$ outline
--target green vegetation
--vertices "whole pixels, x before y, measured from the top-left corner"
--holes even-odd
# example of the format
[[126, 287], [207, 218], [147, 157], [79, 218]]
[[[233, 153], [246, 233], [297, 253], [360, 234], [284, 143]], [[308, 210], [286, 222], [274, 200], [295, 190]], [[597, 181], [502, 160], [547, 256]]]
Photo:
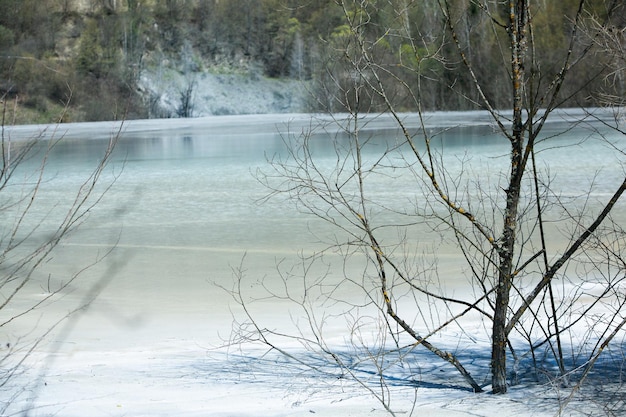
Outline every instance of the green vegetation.
[[[345, 32], [351, 30], [335, 0], [146, 0], [0, 0], [0, 96], [27, 109], [32, 118], [22, 122], [58, 121], [61, 116], [55, 112], [68, 104], [62, 120], [73, 121], [147, 117], [151, 99], [138, 93], [137, 82], [143, 69], [165, 64], [182, 73], [202, 71], [239, 73], [277, 78], [291, 78], [311, 82], [319, 107], [310, 110], [341, 110], [345, 103], [337, 95], [350, 81], [349, 69], [340, 67], [336, 56], [346, 51], [350, 37]], [[421, 103], [427, 110], [479, 108], [455, 93], [450, 85], [471, 87], [473, 83], [460, 67], [453, 42], [441, 28], [442, 15], [436, 0], [413, 2], [400, 14], [394, 1], [371, 1], [359, 3], [351, 13], [356, 20], [366, 12], [368, 19], [368, 36], [378, 40], [370, 51], [383, 66], [388, 65], [388, 81], [419, 68], [421, 75]], [[503, 109], [512, 105], [506, 92], [508, 73], [499, 70], [506, 41], [494, 33], [484, 13], [479, 13], [480, 1], [456, 0], [451, 2], [462, 44], [467, 44], [466, 54], [477, 65], [476, 72], [488, 98]], [[550, 62], [556, 63], [567, 52], [572, 20], [564, 11], [576, 9], [551, 2], [542, 2], [533, 15], [536, 55], [544, 65], [542, 71], [549, 76]], [[592, 92], [600, 90], [599, 81], [589, 82], [600, 57], [575, 63], [577, 77], [560, 96], [571, 105], [590, 104]], [[407, 28], [420, 43], [419, 49], [405, 43], [394, 33]], [[412, 97], [399, 100], [405, 110], [413, 110]], [[603, 0], [591, 0], [590, 5], [601, 11]]]

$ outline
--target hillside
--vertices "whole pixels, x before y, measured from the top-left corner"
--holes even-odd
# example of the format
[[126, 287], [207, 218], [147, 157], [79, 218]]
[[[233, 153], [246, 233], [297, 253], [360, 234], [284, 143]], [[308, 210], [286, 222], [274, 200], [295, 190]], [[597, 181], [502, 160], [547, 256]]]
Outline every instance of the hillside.
[[155, 100], [149, 110], [149, 117], [182, 117], [181, 100], [187, 88], [191, 86], [193, 90], [191, 96], [187, 115], [193, 117], [213, 115], [289, 113], [306, 112], [309, 108], [309, 96], [304, 82], [287, 79], [276, 79], [246, 74], [215, 74], [207, 71], [195, 73], [191, 79], [176, 71], [170, 69], [162, 72], [144, 69], [137, 83], [138, 92], [145, 97], [151, 97]]
[[[471, 89], [472, 80], [461, 74], [459, 56], [441, 23], [441, 11], [434, 0], [407, 3], [403, 0], [366, 2], [363, 8], [359, 2], [347, 1], [345, 10], [334, 0], [143, 0], [0, 0], [0, 95], [5, 106], [5, 123], [106, 120], [121, 118], [183, 117], [226, 114], [322, 111], [342, 111], [344, 100], [352, 99], [355, 80], [354, 73], [344, 60], [352, 53], [347, 19], [366, 17], [368, 24], [364, 37], [370, 43], [369, 52], [377, 56], [388, 82], [403, 72], [414, 72], [420, 86], [420, 105], [427, 110], [454, 110], [474, 108], [472, 96], [460, 96], [455, 90], [456, 85]], [[476, 68], [476, 75], [488, 88], [483, 92], [499, 107], [510, 107], [506, 44], [494, 31], [486, 14], [478, 14], [474, 3], [466, 0], [451, 0], [451, 10], [459, 16], [458, 24], [463, 25], [466, 38], [459, 41]], [[558, 61], [567, 50], [571, 24], [572, 0], [562, 7], [549, 2], [537, 8], [534, 17], [536, 42], [533, 51], [544, 61], [542, 82], [547, 82], [559, 69], [549, 64]], [[574, 105], [593, 100], [593, 93], [605, 87], [586, 78], [604, 57], [576, 62], [581, 78], [561, 94]], [[402, 110], [415, 110], [414, 96], [399, 88], [394, 98]], [[381, 106], [376, 97], [369, 97], [368, 112]], [[590, 7], [600, 7], [602, 0], [593, 0]], [[410, 30], [410, 37], [398, 35], [405, 29]]]

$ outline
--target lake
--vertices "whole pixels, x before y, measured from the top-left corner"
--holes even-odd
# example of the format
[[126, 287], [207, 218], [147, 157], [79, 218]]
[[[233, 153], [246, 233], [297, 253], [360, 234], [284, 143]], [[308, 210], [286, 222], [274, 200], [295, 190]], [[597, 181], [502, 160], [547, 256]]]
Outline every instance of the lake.
[[[8, 330], [13, 339], [25, 325], [40, 328], [87, 301], [94, 300], [86, 310], [55, 336], [58, 349], [99, 349], [103, 344], [112, 349], [156, 343], [173, 338], [185, 338], [208, 344], [215, 342], [217, 333], [227, 338], [231, 323], [229, 294], [220, 287], [231, 288], [234, 268], [242, 262], [250, 275], [261, 277], [275, 275], [277, 262], [295, 262], [301, 252], [307, 254], [325, 247], [338, 232], [327, 223], [299, 212], [294, 204], [281, 197], [265, 200], [269, 191], [258, 181], [258, 170], [269, 172], [268, 158], [285, 157], [284, 138], [314, 128], [310, 143], [321, 170], [333, 171], [337, 163], [335, 145], [348, 139], [329, 116], [293, 115], [232, 116], [179, 120], [130, 121], [122, 126], [120, 139], [98, 190], [112, 186], [91, 212], [86, 222], [61, 245], [38, 271], [35, 284], [21, 306], [44, 295], [46, 286], [64, 281], [93, 262], [58, 300]], [[553, 187], [565, 198], [579, 196], [591, 181], [596, 181], [589, 204], [600, 206], [614, 191], [624, 177], [623, 157], [592, 132], [598, 128], [623, 147], [623, 139], [593, 119], [573, 127], [572, 123], [582, 113], [573, 111], [558, 113], [546, 128], [547, 136], [567, 130], [566, 134], [552, 137], [539, 145], [539, 168], [550, 172]], [[55, 126], [16, 127], [7, 131], [14, 142], [40, 132], [43, 139], [62, 138], [53, 149], [46, 168], [39, 212], [31, 219], [43, 236], [100, 158], [108, 140], [115, 135], [120, 125], [111, 122]], [[447, 165], [447, 176], [452, 181], [462, 173], [470, 175], [470, 188], [483, 183], [496, 190], [508, 163], [508, 144], [496, 134], [485, 112], [427, 114], [428, 131], [438, 132], [433, 145]], [[380, 202], [378, 217], [393, 225], [397, 211], [411, 211], [419, 198], [412, 175], [390, 169], [386, 175], [373, 175], [367, 189], [369, 199]], [[366, 163], [376, 160], [382, 151], [395, 147], [399, 132], [387, 116], [369, 116], [364, 123], [363, 137], [369, 138], [363, 152]], [[401, 159], [407, 150], [402, 148], [389, 154], [387, 162], [401, 165], [413, 162]], [[420, 244], [429, 245], [438, 240], [434, 232], [422, 231]], [[415, 115], [403, 115], [412, 130], [420, 126]], [[27, 171], [38, 167], [33, 159], [25, 167]], [[102, 260], [98, 259], [112, 247], [113, 251]], [[621, 202], [618, 216], [626, 210]], [[458, 266], [458, 258], [450, 264]]]

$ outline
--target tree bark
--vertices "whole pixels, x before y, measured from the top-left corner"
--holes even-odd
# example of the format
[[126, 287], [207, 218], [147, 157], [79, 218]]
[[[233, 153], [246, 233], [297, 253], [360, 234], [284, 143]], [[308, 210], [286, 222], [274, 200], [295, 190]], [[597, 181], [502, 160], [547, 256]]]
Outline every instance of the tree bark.
[[513, 265], [521, 182], [524, 170], [524, 122], [522, 117], [524, 78], [523, 58], [525, 51], [525, 36], [528, 12], [527, 0], [509, 0], [509, 7], [510, 12], [509, 31], [511, 54], [511, 77], [513, 97], [513, 113], [511, 143], [511, 163], [509, 184], [506, 193], [506, 205], [501, 243], [498, 250], [500, 259], [492, 335], [492, 390], [494, 394], [507, 393], [507, 384], [506, 349], [508, 337], [507, 331], [507, 319], [513, 275]]

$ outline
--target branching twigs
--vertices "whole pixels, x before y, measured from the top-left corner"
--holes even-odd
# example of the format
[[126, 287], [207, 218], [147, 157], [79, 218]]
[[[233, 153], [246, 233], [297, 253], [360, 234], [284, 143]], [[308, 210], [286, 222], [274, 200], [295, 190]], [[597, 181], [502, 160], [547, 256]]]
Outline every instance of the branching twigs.
[[[394, 321], [400, 325], [418, 344], [420, 344], [436, 355], [453, 365], [472, 388], [474, 392], [483, 392], [480, 386], [455, 356], [436, 347], [417, 333], [408, 323], [398, 316], [392, 304], [390, 291], [388, 287], [385, 266], [385, 262], [383, 258], [381, 249], [370, 230], [368, 234], [371, 241], [371, 247], [375, 254], [377, 262], [381, 288], [388, 315], [392, 317]], [[367, 221], [363, 216], [359, 217], [368, 231]]]
[[498, 126], [499, 130], [504, 134], [511, 139], [508, 133], [508, 128], [505, 126], [499, 113], [493, 106], [485, 94], [481, 83], [479, 82], [472, 63], [469, 60], [463, 50], [465, 49], [461, 46], [456, 28], [453, 21], [449, 3], [447, 0], [440, 0], [439, 3], [445, 19], [445, 22], [449, 29], [453, 40], [458, 51], [462, 61], [470, 76], [474, 85], [477, 89], [481, 101], [480, 105], [487, 109], [492, 116], [494, 121]]
[[355, 174], [358, 184], [359, 202], [360, 209], [349, 207], [360, 221], [369, 241], [371, 249], [374, 252], [380, 281], [380, 287], [387, 313], [398, 325], [420, 344], [436, 355], [450, 363], [458, 370], [475, 392], [483, 392], [481, 388], [462, 365], [456, 357], [449, 353], [439, 349], [418, 334], [407, 322], [397, 315], [391, 299], [391, 291], [388, 285], [383, 251], [377, 240], [366, 216], [367, 210], [366, 204], [367, 200], [364, 192], [363, 183], [363, 177], [361, 153], [361, 145], [358, 138], [358, 129], [353, 134], [354, 146], [357, 160], [357, 164]]
[[[41, 197], [45, 196], [44, 188], [48, 185], [47, 171], [49, 159], [53, 151], [63, 138], [58, 132], [58, 127], [52, 127], [28, 140], [13, 140], [3, 126], [1, 141], [0, 191], [4, 198], [0, 210], [7, 220], [0, 236], [0, 262], [3, 272], [0, 282], [0, 311], [5, 313], [0, 321], [0, 329], [34, 312], [45, 308], [47, 304], [62, 294], [83, 275], [86, 270], [101, 262], [112, 252], [113, 248], [97, 256], [95, 260], [87, 265], [79, 265], [79, 270], [55, 286], [48, 285], [46, 296], [22, 305], [18, 305], [25, 290], [31, 288], [37, 271], [63, 241], [86, 220], [90, 213], [114, 184], [121, 172], [116, 173], [100, 188], [104, 174], [109, 166], [113, 151], [122, 134], [123, 122], [117, 131], [112, 133], [98, 162], [83, 182], [78, 185], [74, 195], [70, 193], [66, 201], [56, 203], [54, 207]], [[72, 316], [87, 307], [93, 299], [89, 298], [58, 320], [53, 322], [28, 345], [12, 352], [16, 357], [4, 357], [4, 361], [12, 360], [15, 370], [19, 368], [49, 334]], [[5, 374], [0, 384], [11, 384], [12, 374]], [[47, 230], [40, 224], [42, 220], [55, 223]], [[96, 285], [89, 294], [95, 297], [101, 288]], [[104, 280], [108, 281], [115, 275], [111, 273]], [[36, 394], [34, 390], [30, 397], [34, 401]], [[50, 134], [49, 140], [43, 137], [44, 133]]]
[[[347, 206], [362, 223], [362, 228], [367, 235], [375, 257], [384, 301], [387, 313], [393, 320], [419, 343], [438, 356], [455, 366], [475, 392], [481, 392], [482, 389], [454, 356], [437, 348], [420, 336], [407, 322], [397, 315], [392, 303], [385, 270], [385, 256], [375, 237], [367, 219], [366, 199], [363, 189], [363, 176], [361, 156], [361, 145], [358, 139], [358, 129], [356, 125], [352, 135], [354, 139], [354, 148], [356, 155], [355, 175], [359, 190], [358, 207]], [[387, 96], [385, 87], [378, 76], [375, 63], [369, 55], [365, 42], [356, 27], [354, 33], [360, 59], [364, 59], [364, 67], [357, 66], [360, 76], [385, 103], [388, 111], [392, 114], [401, 130], [406, 141], [411, 147], [419, 163], [430, 178], [433, 186], [443, 200], [448, 206], [475, 224], [475, 219], [473, 215], [450, 201], [439, 185], [434, 174], [434, 165], [428, 141], [426, 142], [429, 164], [423, 159], [403, 122], [395, 111], [394, 107]], [[376, 85], [369, 82], [369, 77], [364, 72], [366, 69], [376, 81]], [[343, 1], [345, 18], [350, 19], [350, 14]], [[484, 233], [484, 229], [478, 223], [476, 227]], [[358, 119], [358, 114], [353, 114], [355, 124]], [[493, 237], [489, 240], [493, 243]]]
[[[543, 210], [542, 203], [540, 196], [539, 182], [534, 149], [531, 153], [531, 157], [533, 176], [533, 183], [535, 191], [537, 214], [537, 220], [539, 229], [541, 248], [544, 270], [548, 271], [549, 265], [546, 242], [546, 236], [544, 228]], [[561, 376], [565, 375], [565, 369], [562, 345], [555, 299], [555, 298], [551, 281], [548, 285], [549, 297], [552, 319], [555, 332], [557, 347], [557, 360]]]
[[[337, 374], [327, 370], [329, 366], [324, 362], [318, 364], [311, 362], [309, 357], [304, 358], [292, 352], [281, 344], [286, 340], [291, 340], [304, 348], [309, 354], [322, 355], [328, 358], [341, 372], [340, 378], [348, 378], [356, 383], [376, 398], [391, 415], [396, 415], [389, 404], [390, 400], [386, 391], [383, 371], [379, 369], [381, 392], [378, 391], [359, 375], [354, 363], [348, 363], [329, 346], [323, 334], [324, 317], [320, 321], [309, 297], [308, 290], [312, 290], [315, 284], [308, 284], [306, 279], [300, 283], [304, 286], [304, 291], [296, 296], [292, 296], [287, 288], [283, 288], [284, 293], [280, 295], [272, 292], [272, 299], [283, 299], [298, 307], [307, 320], [303, 328], [298, 327], [297, 333], [293, 334], [278, 331], [263, 327], [259, 319], [251, 309], [253, 304], [245, 297], [244, 284], [246, 276], [246, 271], [244, 267], [245, 255], [240, 264], [232, 269], [236, 280], [233, 289], [225, 289], [232, 296], [236, 303], [243, 310], [246, 322], [236, 323], [228, 345], [239, 346], [243, 343], [259, 342], [271, 351], [277, 352], [294, 363], [316, 373], [336, 378]], [[375, 363], [383, 358], [381, 353], [370, 352], [367, 360]], [[358, 334], [359, 330], [355, 328], [352, 335]], [[283, 285], [287, 283], [283, 277]]]
[[[386, 88], [379, 75], [378, 70], [388, 72], [376, 63], [375, 59], [369, 54], [369, 49], [364, 38], [359, 33], [355, 31], [355, 42], [357, 42], [361, 59], [364, 60], [363, 65], [355, 66], [359, 72], [361, 79], [382, 99], [385, 104], [386, 109], [392, 116], [401, 130], [405, 141], [411, 148], [413, 154], [420, 165], [423, 171], [429, 178], [432, 186], [442, 200], [449, 208], [467, 219], [485, 238], [489, 242], [496, 248], [496, 243], [493, 235], [483, 224], [479, 222], [473, 214], [463, 207], [452, 201], [441, 185], [436, 175], [434, 167], [433, 153], [430, 144], [430, 138], [427, 132], [423, 130], [424, 136], [424, 142], [426, 149], [426, 157], [422, 156], [412, 135], [409, 131], [386, 92]], [[403, 84], [406, 89], [412, 91], [406, 82], [397, 78], [393, 78], [398, 82]], [[418, 114], [422, 122], [422, 126], [425, 126], [422, 113], [420, 110]], [[345, 2], [341, 2], [344, 6], [344, 14], [348, 15], [349, 13], [345, 6]], [[368, 75], [371, 75], [372, 81]]]
[[626, 318], [624, 318], [616, 325], [612, 331], [602, 342], [589, 361], [585, 364], [583, 372], [577, 383], [564, 401], [561, 407], [561, 410], [565, 408], [573, 399], [575, 395], [581, 388], [596, 363], [604, 351], [626, 325]]
[[[569, 88], [570, 73], [592, 50], [590, 44], [579, 41], [588, 2], [579, 0], [568, 6], [569, 27], [563, 31], [562, 50], [545, 65], [540, 58], [533, 3], [527, 0], [454, 2], [443, 0], [428, 3], [443, 17], [441, 31], [429, 38], [411, 19], [413, 13], [419, 14], [422, 2], [393, 1], [374, 3], [361, 0], [337, 0], [346, 21], [328, 43], [343, 59], [330, 69], [328, 91], [348, 116], [334, 116], [344, 135], [333, 137], [334, 155], [320, 161], [313, 151], [312, 131], [285, 140], [288, 158], [271, 160], [272, 175], [258, 175], [273, 195], [287, 195], [300, 211], [329, 223], [338, 233], [326, 249], [346, 259], [356, 253], [366, 265], [357, 275], [343, 269], [344, 281], [362, 292], [365, 302], [342, 299], [338, 290], [329, 290], [320, 296], [346, 308], [346, 315], [354, 321], [351, 336], [361, 331], [363, 311], [375, 310], [378, 335], [375, 344], [393, 343], [397, 352], [408, 338], [454, 366], [476, 393], [483, 389], [454, 355], [434, 345], [433, 335], [444, 334], [457, 325], [462, 336], [472, 338], [471, 329], [478, 323], [490, 344], [493, 393], [505, 393], [509, 387], [507, 357], [524, 358], [511, 333], [522, 336], [533, 358], [541, 345], [555, 358], [561, 377], [567, 376], [565, 348], [585, 318], [606, 307], [620, 281], [598, 265], [618, 265], [623, 247], [612, 251], [603, 239], [612, 233], [602, 227], [626, 188], [625, 180], [599, 214], [592, 214], [596, 200], [592, 187], [578, 194], [577, 206], [541, 176], [539, 152], [563, 147], [560, 135], [569, 135], [587, 119], [583, 111], [578, 119], [554, 133], [548, 119], [604, 69], [593, 70], [584, 81]], [[437, 61], [444, 76], [435, 79], [470, 100], [469, 107], [487, 110], [480, 117], [487, 117], [498, 146], [496, 183], [490, 173], [473, 171], [478, 167], [469, 161], [473, 148], [451, 164], [446, 142], [429, 128], [421, 90], [434, 74], [425, 74], [427, 61]], [[420, 246], [429, 231], [461, 262], [450, 265], [451, 276], [467, 278], [471, 286], [461, 297], [443, 289], [448, 278], [438, 267], [439, 254], [433, 253], [415, 263], [409, 248]], [[287, 290], [288, 295], [271, 292], [278, 299], [294, 302], [304, 311], [299, 333], [290, 336], [313, 347], [342, 369], [341, 357], [333, 357], [320, 329], [326, 322], [315, 315], [314, 308]], [[475, 54], [477, 21], [494, 39], [491, 46], [502, 52], [498, 78], [505, 86], [495, 91], [486, 83], [491, 81]], [[370, 147], [363, 128], [382, 111], [393, 123], [395, 143], [385, 136], [382, 148]], [[394, 179], [402, 188], [407, 206], [397, 202], [387, 189], [384, 198], [376, 194], [376, 178]], [[365, 359], [382, 374], [382, 357], [391, 353], [382, 346], [366, 347]], [[591, 272], [608, 278], [593, 294], [583, 288]], [[377, 398], [385, 404], [389, 393], [381, 376]], [[259, 326], [252, 330], [271, 336], [289, 336]], [[603, 133], [592, 123], [588, 123], [594, 136]], [[616, 314], [609, 321], [607, 331], [619, 321]], [[503, 102], [511, 110], [509, 116], [499, 109]], [[556, 286], [556, 276], [565, 276], [561, 287]], [[584, 262], [596, 266], [575, 270]], [[592, 297], [591, 302], [580, 306], [583, 297]], [[366, 345], [358, 336], [351, 343]], [[424, 268], [431, 257], [438, 260]], [[454, 130], [448, 124], [439, 131]], [[384, 9], [384, 18], [375, 14]], [[251, 310], [247, 319], [255, 321]]]
[[551, 264], [549, 269], [544, 274], [541, 280], [525, 298], [524, 302], [512, 316], [506, 328], [508, 334], [518, 322], [522, 316], [537, 297], [546, 287], [565, 263], [578, 251], [581, 246], [594, 232], [604, 221], [620, 198], [626, 189], [626, 178], [605, 206], [601, 212], [592, 223], [567, 249], [556, 261]]

